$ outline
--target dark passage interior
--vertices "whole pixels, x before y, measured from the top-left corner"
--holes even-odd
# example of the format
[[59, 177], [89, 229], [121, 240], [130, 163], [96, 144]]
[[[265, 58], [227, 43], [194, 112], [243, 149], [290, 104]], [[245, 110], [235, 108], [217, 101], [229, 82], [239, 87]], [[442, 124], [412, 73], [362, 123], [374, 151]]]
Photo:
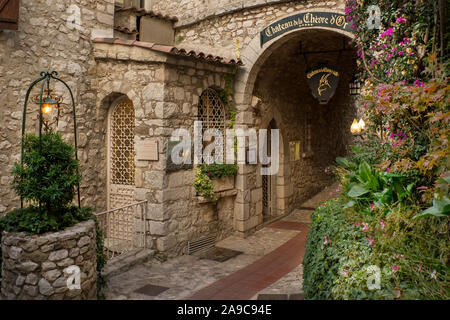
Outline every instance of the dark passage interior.
[[[335, 157], [346, 155], [353, 139], [349, 129], [356, 112], [354, 105], [354, 97], [350, 95], [349, 85], [353, 78], [356, 67], [355, 62], [356, 53], [349, 43], [349, 39], [335, 32], [319, 30], [309, 30], [289, 35], [283, 43], [276, 43], [277, 47], [265, 61], [261, 67], [256, 80], [253, 95], [260, 100], [254, 105], [258, 128], [267, 128], [274, 123], [280, 130], [282, 145], [281, 165], [278, 175], [265, 180], [270, 186], [263, 186], [263, 202], [268, 198], [270, 210], [264, 214], [277, 215], [294, 208], [332, 182], [334, 177], [325, 169], [333, 164]], [[334, 95], [326, 105], [321, 105], [313, 96], [306, 80], [305, 70], [321, 62], [326, 62], [340, 69], [339, 85]]]

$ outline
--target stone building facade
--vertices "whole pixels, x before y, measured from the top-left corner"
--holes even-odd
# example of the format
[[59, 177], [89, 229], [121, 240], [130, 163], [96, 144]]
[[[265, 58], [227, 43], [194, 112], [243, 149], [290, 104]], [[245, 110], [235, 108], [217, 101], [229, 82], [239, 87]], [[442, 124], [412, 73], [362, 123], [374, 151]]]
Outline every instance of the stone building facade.
[[[311, 23], [295, 29], [281, 23], [283, 31], [262, 44], [261, 35], [268, 27], [305, 13], [317, 16], [324, 12], [330, 17], [344, 15], [344, 0], [329, 1], [223, 0], [155, 0], [149, 1], [79, 0], [45, 1], [20, 0], [18, 30], [0, 30], [0, 93], [3, 103], [0, 112], [0, 215], [16, 207], [19, 202], [10, 185], [12, 179], [10, 172], [14, 163], [20, 160], [20, 137], [23, 102], [28, 85], [44, 70], [57, 70], [74, 92], [78, 121], [79, 156], [83, 177], [81, 188], [82, 205], [89, 205], [99, 212], [129, 203], [148, 200], [148, 207], [145, 225], [148, 247], [173, 254], [185, 253], [188, 243], [212, 234], [218, 240], [234, 232], [244, 236], [254, 231], [266, 221], [289, 213], [309, 197], [330, 183], [333, 179], [326, 171], [336, 156], [345, 155], [352, 138], [348, 130], [356, 112], [348, 89], [353, 77], [355, 52], [349, 43], [352, 35], [344, 25]], [[199, 114], [199, 100], [206, 89], [225, 90], [230, 76], [232, 91], [230, 99], [236, 118], [234, 128], [280, 129], [280, 167], [277, 174], [269, 177], [259, 174], [261, 165], [240, 163], [233, 188], [219, 193], [217, 203], [205, 201], [198, 197], [194, 187], [195, 167], [182, 170], [169, 171], [167, 158], [168, 144], [174, 129], [183, 128], [192, 131]], [[323, 61], [339, 66], [341, 73], [336, 93], [326, 105], [320, 105], [311, 94], [305, 75], [307, 69]], [[70, 141], [73, 127], [68, 112], [58, 124], [58, 129]], [[164, 30], [164, 38], [158, 33], [160, 43], [147, 41], [155, 37], [151, 30]], [[112, 141], [114, 135], [122, 137], [126, 143], [119, 146]], [[112, 159], [121, 153], [122, 164], [116, 167]], [[300, 156], [296, 158], [290, 150], [299, 144]], [[36, 130], [36, 121], [28, 121], [28, 130]], [[148, 154], [149, 142], [156, 149], [149, 160]], [[150, 20], [152, 27], [144, 27], [144, 19]], [[63, 88], [56, 86], [54, 91], [63, 95]], [[226, 109], [226, 125], [230, 122], [230, 115]], [[129, 179], [127, 187], [123, 187], [123, 181]], [[130, 170], [125, 178], [123, 171]]]

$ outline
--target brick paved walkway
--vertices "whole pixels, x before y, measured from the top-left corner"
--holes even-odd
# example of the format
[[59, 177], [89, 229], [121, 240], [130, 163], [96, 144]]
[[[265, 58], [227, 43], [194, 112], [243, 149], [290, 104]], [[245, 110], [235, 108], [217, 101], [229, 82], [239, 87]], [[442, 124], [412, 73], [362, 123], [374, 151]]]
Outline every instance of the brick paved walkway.
[[255, 262], [243, 268], [195, 293], [195, 294], [188, 299], [199, 300], [247, 300], [253, 297], [257, 293], [274, 283], [288, 273], [301, 264], [305, 249], [306, 238], [308, 231], [308, 226], [302, 223], [283, 221], [278, 221], [267, 227], [301, 231], [297, 235], [276, 249]]

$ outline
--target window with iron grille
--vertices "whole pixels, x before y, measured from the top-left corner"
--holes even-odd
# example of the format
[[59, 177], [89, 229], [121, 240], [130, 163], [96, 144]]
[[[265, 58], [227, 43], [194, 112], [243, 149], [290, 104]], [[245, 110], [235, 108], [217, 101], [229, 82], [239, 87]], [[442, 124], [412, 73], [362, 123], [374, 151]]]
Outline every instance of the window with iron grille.
[[355, 77], [353, 77], [349, 84], [349, 87], [350, 95], [355, 96], [360, 94], [361, 88], [360, 88], [361, 86], [359, 80]]
[[[218, 93], [215, 89], [209, 88], [202, 92], [199, 100], [198, 109], [198, 120], [202, 122], [202, 135], [206, 130], [211, 129], [216, 129], [220, 131], [223, 137], [224, 136], [226, 127], [226, 110], [224, 105]], [[222, 148], [222, 156], [224, 153], [224, 148]], [[207, 142], [203, 144], [209, 144], [212, 142]]]

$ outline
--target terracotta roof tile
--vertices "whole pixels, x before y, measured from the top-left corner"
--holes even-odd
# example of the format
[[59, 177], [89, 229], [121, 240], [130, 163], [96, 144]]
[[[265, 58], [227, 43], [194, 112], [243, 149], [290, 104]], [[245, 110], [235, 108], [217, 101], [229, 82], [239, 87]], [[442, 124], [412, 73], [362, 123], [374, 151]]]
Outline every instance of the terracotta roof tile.
[[166, 15], [142, 8], [137, 8], [133, 6], [131, 7], [116, 7], [115, 12], [131, 11], [136, 13], [137, 15], [154, 17], [159, 19], [166, 20], [170, 21], [174, 23], [178, 21], [178, 18], [174, 16]]
[[121, 45], [134, 46], [142, 47], [167, 54], [184, 57], [191, 57], [195, 59], [218, 64], [237, 66], [243, 65], [242, 60], [229, 59], [219, 56], [215, 56], [211, 54], [206, 54], [202, 52], [197, 52], [193, 50], [188, 52], [182, 48], [178, 48], [174, 46], [157, 44], [153, 43], [133, 40], [125, 40], [113, 38], [95, 38], [92, 42], [98, 43], [121, 44]]

